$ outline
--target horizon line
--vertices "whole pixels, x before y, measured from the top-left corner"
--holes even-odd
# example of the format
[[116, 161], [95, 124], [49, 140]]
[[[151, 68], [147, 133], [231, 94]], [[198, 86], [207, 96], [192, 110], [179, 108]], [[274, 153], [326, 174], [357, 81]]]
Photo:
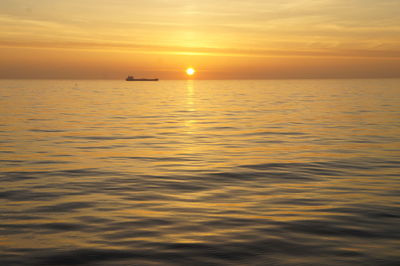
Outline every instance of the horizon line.
[[[201, 81], [204, 80], [337, 80], [341, 79], [348, 80], [352, 80], [358, 79], [356, 80], [367, 79], [400, 79], [400, 76], [393, 76], [391, 77], [289, 77], [283, 78], [285, 77], [267, 78], [184, 78], [180, 79], [174, 78], [158, 78], [158, 81], [176, 81], [197, 80]], [[35, 78], [14, 78], [0, 77], [0, 80], [100, 80], [121, 81], [125, 81], [125, 77], [120, 79], [118, 78], [64, 78], [58, 77], [50, 78], [52, 77], [44, 78], [39, 77]]]

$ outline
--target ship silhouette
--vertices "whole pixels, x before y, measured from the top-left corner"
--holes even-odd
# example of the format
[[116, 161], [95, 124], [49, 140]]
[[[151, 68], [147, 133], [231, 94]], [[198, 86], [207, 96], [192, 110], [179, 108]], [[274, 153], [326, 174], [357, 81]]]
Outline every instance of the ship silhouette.
[[156, 78], [149, 79], [147, 78], [134, 78], [134, 76], [128, 76], [126, 79], [126, 81], [157, 81], [160, 79]]

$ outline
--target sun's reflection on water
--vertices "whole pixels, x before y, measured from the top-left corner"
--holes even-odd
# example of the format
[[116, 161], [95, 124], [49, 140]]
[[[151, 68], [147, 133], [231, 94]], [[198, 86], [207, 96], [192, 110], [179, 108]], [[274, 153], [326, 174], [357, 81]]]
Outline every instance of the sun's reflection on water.
[[186, 132], [188, 133], [192, 133], [195, 129], [195, 125], [196, 121], [194, 117], [196, 111], [195, 100], [194, 101], [195, 95], [195, 89], [194, 80], [190, 79], [186, 81], [186, 108], [187, 118], [184, 123], [186, 127]]

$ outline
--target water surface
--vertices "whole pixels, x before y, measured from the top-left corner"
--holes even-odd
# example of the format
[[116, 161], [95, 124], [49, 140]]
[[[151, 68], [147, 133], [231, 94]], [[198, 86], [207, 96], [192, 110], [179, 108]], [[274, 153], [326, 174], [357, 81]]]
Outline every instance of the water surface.
[[161, 81], [157, 82], [27, 80], [23, 81], [0, 80], [0, 265], [398, 265], [400, 258], [398, 251], [400, 231], [399, 187], [400, 156], [400, 79], [380, 80]]

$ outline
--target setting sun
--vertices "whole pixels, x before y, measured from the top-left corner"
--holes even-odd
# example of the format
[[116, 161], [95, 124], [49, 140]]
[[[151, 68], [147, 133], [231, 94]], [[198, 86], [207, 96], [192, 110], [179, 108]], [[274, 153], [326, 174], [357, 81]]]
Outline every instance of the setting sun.
[[191, 76], [195, 74], [196, 70], [193, 68], [187, 68], [186, 71], [187, 75]]

